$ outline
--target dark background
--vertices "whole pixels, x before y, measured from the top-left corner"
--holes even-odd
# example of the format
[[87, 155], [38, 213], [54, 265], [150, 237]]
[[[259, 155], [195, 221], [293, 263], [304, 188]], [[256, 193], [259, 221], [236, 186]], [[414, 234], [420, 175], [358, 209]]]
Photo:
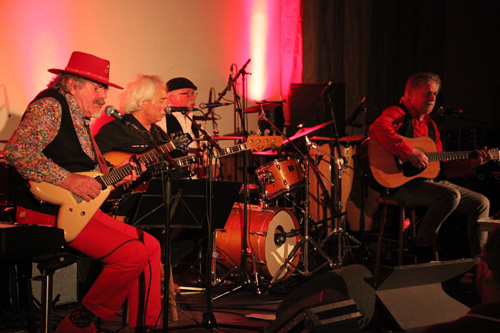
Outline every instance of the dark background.
[[[499, 60], [500, 4], [496, 1], [439, 0], [427, 1], [400, 0], [396, 1], [382, 0], [376, 1], [319, 0], [303, 2], [304, 20], [303, 24], [304, 42], [304, 82], [345, 82], [345, 94], [346, 116], [352, 111], [362, 98], [366, 96], [366, 117], [360, 116], [355, 122], [368, 126], [387, 106], [397, 104], [404, 91], [407, 78], [417, 72], [428, 71], [440, 74], [442, 81], [442, 88], [435, 106], [463, 110], [461, 117], [443, 116], [434, 115], [443, 133], [447, 150], [464, 150], [476, 145], [499, 146], [497, 133], [500, 117], [498, 113], [496, 97], [500, 88], [499, 80], [500, 72]], [[346, 127], [346, 134], [355, 134], [356, 129]]]

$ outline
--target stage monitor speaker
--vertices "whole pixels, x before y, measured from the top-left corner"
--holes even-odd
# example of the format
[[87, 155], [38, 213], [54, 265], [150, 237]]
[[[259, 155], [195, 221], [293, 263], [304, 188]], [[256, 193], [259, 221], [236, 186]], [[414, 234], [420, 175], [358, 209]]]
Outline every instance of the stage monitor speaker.
[[403, 331], [408, 332], [418, 332], [430, 325], [454, 320], [466, 314], [470, 310], [467, 306], [448, 295], [442, 287], [442, 283], [468, 271], [474, 266], [471, 258], [464, 260], [454, 260], [404, 266], [397, 266], [376, 291], [376, 295]]
[[[277, 308], [275, 321], [267, 328], [265, 332], [281, 332], [290, 331], [297, 332], [310, 329], [315, 322], [314, 332], [321, 332], [324, 328], [324, 332], [355, 332], [364, 327], [371, 321], [375, 308], [375, 291], [369, 282], [373, 279], [372, 275], [366, 267], [357, 264], [348, 266], [329, 272], [323, 273], [302, 285], [289, 294]], [[318, 321], [313, 320], [313, 313], [320, 313], [323, 320], [320, 326]]]
[[274, 332], [338, 332], [350, 333], [359, 331], [357, 320], [362, 316], [355, 302], [351, 299], [347, 299], [338, 291], [331, 289], [326, 289], [309, 296], [301, 300], [293, 306], [283, 311], [264, 331], [269, 333]]
[[[332, 120], [331, 108], [328, 104], [327, 94], [330, 95], [334, 112], [337, 130], [340, 136], [344, 136], [345, 132], [345, 83], [333, 83], [323, 95], [321, 94], [328, 83], [291, 83], [289, 102], [290, 108], [290, 121], [291, 125], [286, 134], [290, 136], [297, 132], [297, 126], [304, 123], [304, 127], [312, 127]], [[333, 125], [328, 125], [311, 134], [311, 136], [320, 136], [333, 137], [335, 133]]]

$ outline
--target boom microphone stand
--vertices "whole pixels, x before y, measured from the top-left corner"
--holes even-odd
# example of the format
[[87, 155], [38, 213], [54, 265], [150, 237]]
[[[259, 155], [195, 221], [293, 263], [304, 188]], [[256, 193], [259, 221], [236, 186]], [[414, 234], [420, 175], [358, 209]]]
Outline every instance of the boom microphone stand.
[[[334, 126], [334, 148], [337, 153], [337, 158], [330, 156], [337, 168], [336, 176], [337, 184], [336, 182], [337, 187], [334, 191], [334, 196], [335, 202], [333, 212], [334, 227], [330, 235], [328, 235], [323, 243], [333, 234], [336, 235], [337, 247], [337, 263], [339, 267], [343, 265], [343, 257], [344, 259], [343, 246], [344, 236], [348, 236], [342, 224], [342, 219], [343, 215], [342, 211], [344, 203], [342, 201], [342, 190], [343, 168], [347, 163], [346, 158], [342, 155], [342, 151], [340, 147], [340, 138], [335, 119], [335, 114], [332, 100], [331, 99], [331, 93], [328, 88], [331, 84], [331, 80], [323, 90], [326, 96]], [[365, 100], [364, 97], [360, 104], [350, 116], [347, 121], [351, 124], [355, 116], [354, 113], [359, 113]]]

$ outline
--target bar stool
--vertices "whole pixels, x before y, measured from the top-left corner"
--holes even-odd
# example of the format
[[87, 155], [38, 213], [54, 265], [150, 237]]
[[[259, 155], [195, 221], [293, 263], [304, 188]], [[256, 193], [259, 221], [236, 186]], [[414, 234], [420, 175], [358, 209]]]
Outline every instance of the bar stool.
[[[408, 228], [409, 232], [409, 238], [414, 238], [416, 233], [415, 222], [415, 210], [413, 206], [404, 201], [390, 199], [384, 196], [382, 196], [376, 200], [379, 204], [383, 205], [382, 209], [382, 213], [380, 217], [379, 229], [376, 253], [376, 259], [374, 271], [374, 285], [376, 286], [379, 277], [382, 253], [382, 246], [384, 241], [388, 242], [397, 243], [398, 247], [398, 254], [397, 265], [399, 266], [403, 264], [403, 259], [405, 226], [406, 216], [409, 215], [410, 224]], [[397, 239], [389, 238], [384, 235], [387, 221], [388, 207], [391, 206], [399, 208], [398, 231]]]

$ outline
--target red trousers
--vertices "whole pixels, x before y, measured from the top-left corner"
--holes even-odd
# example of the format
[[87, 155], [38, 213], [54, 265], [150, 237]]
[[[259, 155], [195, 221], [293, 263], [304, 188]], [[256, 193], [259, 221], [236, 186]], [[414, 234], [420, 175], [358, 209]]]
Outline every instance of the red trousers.
[[[158, 321], [161, 310], [161, 283], [160, 279], [161, 261], [161, 248], [159, 242], [152, 236], [132, 226], [119, 221], [98, 210], [82, 231], [69, 245], [70, 246], [92, 258], [98, 259], [106, 265], [91, 288], [82, 300], [82, 304], [95, 315], [105, 320], [110, 320], [120, 308], [127, 296], [129, 304], [129, 327], [136, 327], [140, 304], [139, 293], [140, 286], [139, 277], [144, 272], [145, 283], [143, 287], [144, 292], [143, 309], [141, 315], [144, 320], [144, 325], [153, 325]], [[17, 222], [24, 223], [54, 225], [54, 216], [44, 214], [18, 207]], [[139, 239], [139, 233], [143, 234], [143, 240]]]

